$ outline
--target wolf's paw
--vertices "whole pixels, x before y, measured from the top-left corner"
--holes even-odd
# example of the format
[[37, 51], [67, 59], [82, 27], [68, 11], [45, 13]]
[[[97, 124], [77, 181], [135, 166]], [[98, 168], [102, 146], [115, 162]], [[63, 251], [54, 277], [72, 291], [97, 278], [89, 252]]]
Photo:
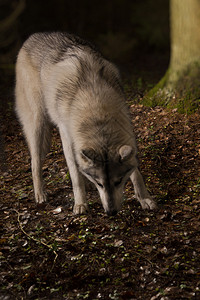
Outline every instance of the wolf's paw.
[[73, 212], [75, 215], [82, 214], [86, 214], [88, 212], [88, 208], [87, 204], [81, 204], [79, 205], [74, 205]]
[[35, 200], [37, 204], [41, 204], [45, 202], [46, 202], [47, 198], [45, 193], [41, 193], [36, 195], [35, 196]]
[[150, 198], [144, 198], [146, 199], [142, 199], [140, 202], [143, 209], [151, 210], [155, 210], [157, 209], [157, 205], [156, 205], [155, 201]]

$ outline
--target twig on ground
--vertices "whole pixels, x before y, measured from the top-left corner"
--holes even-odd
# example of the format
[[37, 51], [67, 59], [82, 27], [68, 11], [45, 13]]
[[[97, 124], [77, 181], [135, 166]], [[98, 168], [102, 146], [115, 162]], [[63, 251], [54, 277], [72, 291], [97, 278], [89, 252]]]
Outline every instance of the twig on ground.
[[55, 251], [51, 245], [49, 245], [42, 241], [34, 237], [26, 232], [23, 228], [22, 224], [20, 220], [20, 215], [19, 211], [15, 210], [15, 211], [17, 214], [17, 219], [20, 229], [23, 233], [25, 235], [31, 240], [35, 241], [34, 242], [44, 246], [51, 250], [54, 254], [55, 256], [54, 261], [52, 266], [52, 270], [54, 266], [58, 256], [57, 252]]

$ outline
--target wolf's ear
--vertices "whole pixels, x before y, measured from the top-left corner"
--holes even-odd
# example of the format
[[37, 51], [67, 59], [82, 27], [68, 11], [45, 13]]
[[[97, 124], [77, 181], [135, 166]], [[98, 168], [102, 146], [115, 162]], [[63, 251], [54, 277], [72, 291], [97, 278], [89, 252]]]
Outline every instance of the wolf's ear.
[[120, 160], [123, 161], [127, 160], [134, 154], [134, 150], [131, 146], [127, 145], [122, 145], [124, 146], [121, 146], [119, 150]]

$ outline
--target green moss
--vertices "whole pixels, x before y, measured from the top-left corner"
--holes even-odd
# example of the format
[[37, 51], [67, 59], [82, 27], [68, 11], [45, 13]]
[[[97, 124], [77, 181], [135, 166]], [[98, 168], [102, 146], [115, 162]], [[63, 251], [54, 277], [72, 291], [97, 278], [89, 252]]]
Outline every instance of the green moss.
[[149, 106], [154, 107], [158, 105], [166, 107], [170, 109], [177, 108], [179, 112], [184, 113], [190, 114], [194, 112], [199, 109], [200, 105], [200, 63], [194, 63], [189, 66], [180, 73], [178, 80], [174, 81], [171, 80], [173, 75], [169, 68], [164, 76], [156, 86], [151, 90], [146, 95], [143, 100], [143, 104]]
[[163, 89], [164, 89], [168, 81], [169, 74], [169, 70], [168, 70], [163, 77], [158, 83], [155, 87], [154, 87], [144, 96], [143, 100], [143, 104], [149, 106], [154, 107], [158, 105], [163, 106], [165, 106], [165, 102], [166, 96], [164, 96], [164, 92], [165, 93]]

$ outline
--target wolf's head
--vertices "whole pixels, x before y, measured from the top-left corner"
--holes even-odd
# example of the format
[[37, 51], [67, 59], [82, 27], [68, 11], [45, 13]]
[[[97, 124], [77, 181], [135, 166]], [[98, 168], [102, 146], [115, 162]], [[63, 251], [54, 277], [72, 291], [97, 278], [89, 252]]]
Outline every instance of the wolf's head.
[[106, 213], [109, 215], [114, 215], [120, 210], [122, 201], [123, 191], [124, 185], [136, 166], [136, 162], [135, 155], [136, 150], [129, 145], [123, 145], [114, 153], [110, 153], [108, 150], [102, 153], [98, 153], [92, 149], [85, 149], [81, 151], [80, 156], [80, 170], [90, 181], [94, 183], [99, 192], [102, 204]]

